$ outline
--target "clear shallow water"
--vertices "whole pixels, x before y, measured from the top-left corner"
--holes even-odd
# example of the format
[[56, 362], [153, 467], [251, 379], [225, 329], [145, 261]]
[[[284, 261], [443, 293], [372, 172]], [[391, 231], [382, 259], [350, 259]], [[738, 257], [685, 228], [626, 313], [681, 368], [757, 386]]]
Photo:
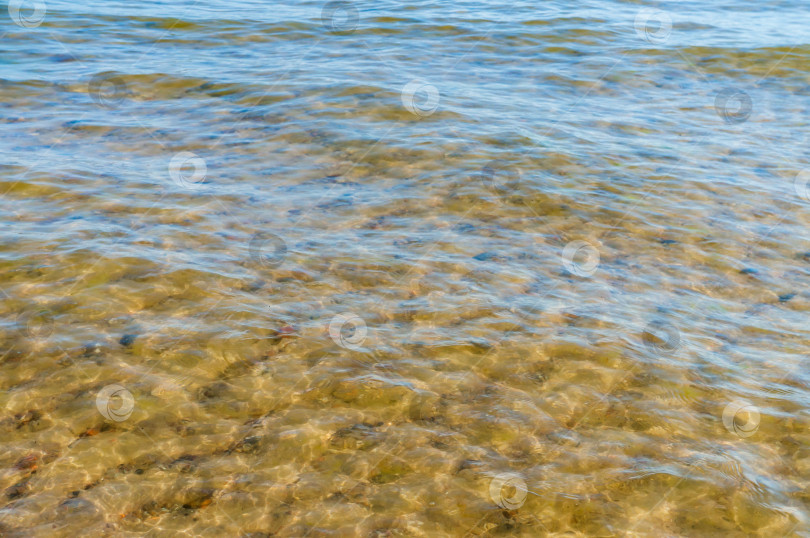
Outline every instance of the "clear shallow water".
[[29, 3], [2, 18], [2, 218], [0, 359], [3, 437], [1, 526], [3, 535], [310, 535], [560, 535], [807, 536], [810, 469], [807, 362], [810, 250], [808, 242], [808, 13], [789, 3], [599, 3], [355, 4], [331, 18], [321, 2], [277, 7], [258, 3], [49, 3], [38, 16]]

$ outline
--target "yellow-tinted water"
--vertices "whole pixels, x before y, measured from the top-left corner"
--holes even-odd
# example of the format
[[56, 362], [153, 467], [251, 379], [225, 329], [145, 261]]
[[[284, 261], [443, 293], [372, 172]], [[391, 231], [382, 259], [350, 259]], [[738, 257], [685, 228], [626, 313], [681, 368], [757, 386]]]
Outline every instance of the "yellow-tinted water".
[[0, 534], [11, 536], [501, 536], [809, 536], [810, 468], [807, 359], [810, 261], [810, 165], [807, 150], [807, 15], [788, 3], [668, 3], [655, 6], [600, 0], [574, 6], [563, 3], [309, 3], [291, 7], [221, 1], [197, 4], [12, 2], [3, 21], [2, 128], [0, 287], [0, 429]]

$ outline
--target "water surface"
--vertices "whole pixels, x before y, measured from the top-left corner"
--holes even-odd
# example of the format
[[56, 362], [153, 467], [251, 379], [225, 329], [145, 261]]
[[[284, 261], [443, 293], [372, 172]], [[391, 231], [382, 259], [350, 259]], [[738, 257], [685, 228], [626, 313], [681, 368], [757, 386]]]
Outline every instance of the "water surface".
[[810, 267], [809, 12], [792, 2], [547, 2], [273, 3], [185, 0], [173, 2], [12, 2], [2, 18], [0, 216], [0, 323], [1, 533], [5, 535], [383, 536], [810, 536], [810, 426], [807, 359]]

